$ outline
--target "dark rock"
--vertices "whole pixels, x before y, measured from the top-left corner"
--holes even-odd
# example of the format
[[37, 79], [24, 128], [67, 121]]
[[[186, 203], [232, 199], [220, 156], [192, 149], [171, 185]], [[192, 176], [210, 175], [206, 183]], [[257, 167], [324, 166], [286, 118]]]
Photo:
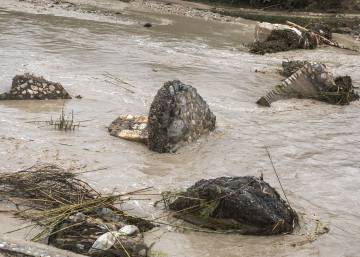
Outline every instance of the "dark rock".
[[152, 25], [151, 23], [145, 23], [144, 26], [145, 28], [149, 28], [153, 26]]
[[177, 80], [165, 82], [163, 87], [159, 89], [151, 105], [149, 113], [148, 128], [149, 137], [148, 142], [149, 149], [160, 153], [177, 151], [175, 150], [184, 143], [198, 139], [202, 135], [207, 133], [215, 129], [216, 118], [203, 98], [199, 95], [194, 87], [184, 84]]
[[258, 54], [273, 53], [292, 50], [299, 49], [313, 49], [317, 47], [320, 43], [317, 37], [312, 33], [305, 32], [300, 35], [295, 31], [290, 29], [283, 30], [276, 30], [272, 31], [270, 35], [266, 41], [262, 42], [257, 41], [250, 46], [250, 52]]
[[261, 179], [253, 177], [248, 176], [244, 177], [222, 177], [214, 179], [204, 180], [200, 180], [184, 192], [179, 194], [175, 200], [168, 205], [170, 209], [176, 211], [176, 216], [194, 224], [216, 230], [233, 230], [242, 234], [267, 235], [293, 232], [294, 227], [298, 224], [298, 217], [295, 211], [282, 199], [275, 189]]
[[78, 96], [75, 96], [75, 98], [80, 99], [84, 98], [80, 95], [76, 95]]
[[293, 62], [292, 65], [285, 64], [286, 70], [283, 72], [290, 73], [300, 67], [298, 70], [276, 87], [258, 100], [256, 104], [269, 107], [271, 103], [281, 99], [298, 98], [314, 99], [326, 102], [332, 104], [344, 105], [356, 100], [359, 100], [359, 95], [355, 90], [355, 88], [352, 84], [351, 78], [347, 76], [344, 77], [334, 78], [332, 73], [327, 69], [326, 65], [317, 63], [310, 63], [306, 62], [301, 68], [301, 62]]
[[45, 80], [43, 77], [37, 77], [33, 75], [26, 73], [28, 74], [14, 76], [13, 80], [12, 85], [9, 93], [5, 93], [0, 95], [0, 100], [23, 100], [32, 99], [37, 100], [60, 99], [71, 99], [71, 97], [61, 84]]

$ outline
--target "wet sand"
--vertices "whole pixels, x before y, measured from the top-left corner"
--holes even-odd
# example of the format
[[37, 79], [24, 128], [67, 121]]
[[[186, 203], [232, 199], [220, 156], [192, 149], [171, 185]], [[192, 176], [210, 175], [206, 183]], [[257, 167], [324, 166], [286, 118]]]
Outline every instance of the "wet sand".
[[[352, 75], [355, 85], [360, 85], [360, 55], [354, 52], [327, 47], [309, 51], [295, 51], [259, 56], [248, 54], [243, 45], [252, 41], [255, 22], [241, 19], [234, 24], [182, 16], [139, 11], [118, 7], [121, 15], [116, 16], [59, 9], [40, 10], [22, 2], [5, 0], [0, 7], [0, 30], [2, 37], [0, 44], [0, 92], [8, 90], [15, 74], [29, 72], [42, 75], [47, 79], [61, 82], [72, 96], [81, 94], [84, 98], [67, 101], [0, 101], [1, 122], [0, 133], [0, 171], [13, 171], [31, 166], [38, 162], [49, 162], [83, 171], [101, 169], [95, 172], [86, 173], [81, 177], [103, 193], [121, 192], [152, 185], [154, 193], [166, 190], [177, 190], [190, 185], [199, 179], [221, 176], [264, 175], [265, 180], [281, 191], [264, 149], [265, 144], [269, 147], [289, 199], [302, 218], [302, 229], [293, 235], [266, 237], [209, 234], [178, 230], [165, 225], [146, 234], [146, 241], [155, 243], [152, 250], [165, 256], [208, 257], [228, 256], [357, 256], [360, 250], [359, 241], [360, 224], [359, 219], [359, 152], [359, 101], [347, 106], [333, 106], [310, 100], [288, 100], [275, 103], [272, 108], [256, 107], [255, 100], [283, 78], [277, 72], [283, 59], [293, 58], [328, 63], [337, 75]], [[175, 154], [159, 154], [150, 152], [142, 145], [121, 140], [108, 135], [106, 127], [120, 114], [147, 114], [151, 100], [162, 83], [173, 79], [179, 79], [196, 87], [218, 117], [217, 131], [195, 143], [185, 147]], [[84, 121], [79, 130], [69, 133], [59, 132], [30, 122], [57, 116], [63, 106], [69, 112], [74, 109], [75, 119]], [[135, 201], [127, 207], [134, 213], [151, 218], [164, 214], [163, 209], [152, 207], [155, 198], [150, 201]], [[135, 95], [105, 81], [104, 72], [109, 72], [135, 86]], [[309, 236], [314, 234], [317, 219], [330, 228], [330, 232], [319, 237], [310, 244]], [[150, 21], [154, 25], [150, 30], [141, 25]], [[1, 234], [9, 230], [7, 226], [1, 226]], [[124, 4], [109, 0], [109, 4]], [[1, 215], [2, 223], [9, 221]]]

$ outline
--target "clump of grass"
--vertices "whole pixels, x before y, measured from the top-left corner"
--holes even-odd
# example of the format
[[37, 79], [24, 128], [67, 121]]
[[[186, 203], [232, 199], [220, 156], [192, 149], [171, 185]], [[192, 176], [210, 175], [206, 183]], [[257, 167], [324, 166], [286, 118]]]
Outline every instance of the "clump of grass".
[[51, 116], [50, 122], [49, 120], [47, 123], [49, 123], [47, 124], [54, 127], [55, 129], [65, 131], [74, 131], [75, 129], [80, 127], [80, 122], [75, 122], [74, 119], [74, 111], [72, 110], [69, 116], [66, 115], [64, 109], [63, 107], [59, 116], [60, 117], [56, 120], [53, 120]]

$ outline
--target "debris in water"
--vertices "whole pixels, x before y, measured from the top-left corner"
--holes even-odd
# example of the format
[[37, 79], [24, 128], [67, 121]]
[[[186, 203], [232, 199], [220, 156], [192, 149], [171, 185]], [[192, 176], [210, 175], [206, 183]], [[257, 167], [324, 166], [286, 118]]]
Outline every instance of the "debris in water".
[[140, 142], [146, 144], [147, 144], [148, 136], [147, 126], [148, 122], [148, 117], [144, 115], [122, 115], [112, 122], [108, 129], [110, 134], [110, 135], [118, 137], [124, 139], [132, 141]]
[[298, 49], [313, 49], [317, 47], [321, 42], [316, 34], [311, 32], [303, 32], [296, 28], [287, 25], [277, 24], [273, 24], [264, 22], [262, 23], [258, 23], [255, 29], [255, 41], [250, 48], [250, 52], [258, 54], [272, 53], [291, 50]]
[[298, 98], [304, 98], [320, 100], [331, 104], [346, 105], [353, 101], [359, 100], [359, 95], [355, 90], [355, 88], [352, 83], [351, 77], [347, 76], [334, 78], [332, 73], [327, 68], [325, 64], [302, 62], [294, 61], [296, 62], [287, 62], [283, 63], [284, 73], [288, 75], [292, 72], [295, 72], [284, 81], [264, 96], [260, 98], [257, 102], [260, 105], [269, 107], [271, 103], [281, 99]]
[[[3, 199], [8, 199], [20, 206], [27, 207], [16, 214], [21, 217], [35, 222], [34, 226], [40, 226], [43, 230], [31, 240], [39, 241], [47, 238], [49, 243], [55, 247], [86, 255], [95, 256], [146, 256], [148, 249], [143, 240], [142, 232], [152, 229], [154, 225], [148, 221], [130, 215], [115, 206], [131, 200], [131, 196], [145, 192], [148, 188], [118, 195], [103, 196], [85, 182], [76, 177], [76, 174], [66, 171], [55, 165], [37, 165], [29, 169], [17, 172], [3, 173], [0, 178], [0, 194]], [[104, 251], [94, 251], [93, 247], [97, 239], [107, 237], [108, 233], [114, 231], [119, 234], [116, 238], [115, 242]]]
[[18, 75], [14, 77], [11, 88], [9, 93], [4, 93], [0, 95], [0, 100], [38, 100], [61, 99], [71, 99], [71, 97], [61, 84], [53, 82], [46, 80], [42, 77], [38, 77], [27, 73], [23, 75]]
[[144, 26], [146, 28], [151, 28], [152, 26], [152, 24], [150, 23], [145, 23]]
[[175, 211], [174, 216], [199, 226], [222, 231], [233, 231], [241, 234], [268, 235], [287, 233], [291, 233], [298, 224], [298, 217], [295, 211], [280, 196], [275, 189], [261, 179], [249, 176], [243, 177], [222, 177], [214, 179], [204, 180], [200, 180], [184, 192], [175, 194], [170, 193], [166, 193], [164, 198], [169, 209]]

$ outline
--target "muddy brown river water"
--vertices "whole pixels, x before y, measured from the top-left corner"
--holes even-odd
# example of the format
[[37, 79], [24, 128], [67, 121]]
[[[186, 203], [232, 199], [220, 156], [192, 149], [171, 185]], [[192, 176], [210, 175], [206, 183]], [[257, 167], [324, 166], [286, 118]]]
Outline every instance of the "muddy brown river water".
[[[335, 74], [351, 75], [355, 84], [360, 85], [360, 54], [328, 47], [312, 51], [295, 51], [262, 56], [248, 54], [242, 45], [252, 41], [254, 22], [244, 20], [242, 24], [224, 24], [183, 17], [137, 13], [120, 18], [117, 23], [84, 19], [30, 14], [0, 9], [0, 92], [9, 90], [14, 74], [31, 72], [62, 83], [72, 96], [80, 95], [84, 98], [65, 101], [0, 101], [0, 171], [18, 170], [40, 162], [58, 163], [65, 167], [74, 167], [84, 171], [98, 169], [102, 170], [82, 174], [83, 178], [102, 192], [125, 191], [153, 185], [153, 192], [182, 189], [200, 179], [221, 176], [264, 175], [264, 179], [281, 191], [264, 148], [268, 145], [290, 202], [302, 217], [302, 229], [293, 235], [263, 237], [211, 234], [179, 230], [165, 225], [146, 234], [147, 241], [154, 242], [154, 256], [190, 257], [281, 256], [334, 256], [355, 257], [360, 255], [360, 101], [347, 106], [333, 106], [310, 100], [288, 100], [275, 103], [271, 108], [259, 108], [254, 101], [283, 78], [277, 72], [283, 59], [292, 58], [324, 62], [334, 69]], [[108, 135], [106, 127], [120, 114], [146, 114], [153, 97], [164, 81], [176, 79], [195, 86], [217, 116], [217, 128], [215, 132], [193, 144], [185, 147], [175, 154], [159, 154], [150, 152], [142, 145], [117, 139]], [[57, 117], [63, 106], [67, 112], [74, 111], [75, 119], [83, 121], [79, 130], [65, 133], [32, 122]], [[152, 218], [163, 214], [161, 208], [152, 207], [155, 198], [148, 201], [135, 201], [128, 205], [134, 213]], [[134, 94], [106, 82], [106, 71], [134, 86]], [[313, 242], [306, 242], [317, 219], [330, 228], [330, 232], [320, 236]], [[17, 223], [13, 219], [10, 224], [4, 216], [1, 234]], [[155, 25], [150, 30], [142, 27], [144, 21], [150, 21]]]

